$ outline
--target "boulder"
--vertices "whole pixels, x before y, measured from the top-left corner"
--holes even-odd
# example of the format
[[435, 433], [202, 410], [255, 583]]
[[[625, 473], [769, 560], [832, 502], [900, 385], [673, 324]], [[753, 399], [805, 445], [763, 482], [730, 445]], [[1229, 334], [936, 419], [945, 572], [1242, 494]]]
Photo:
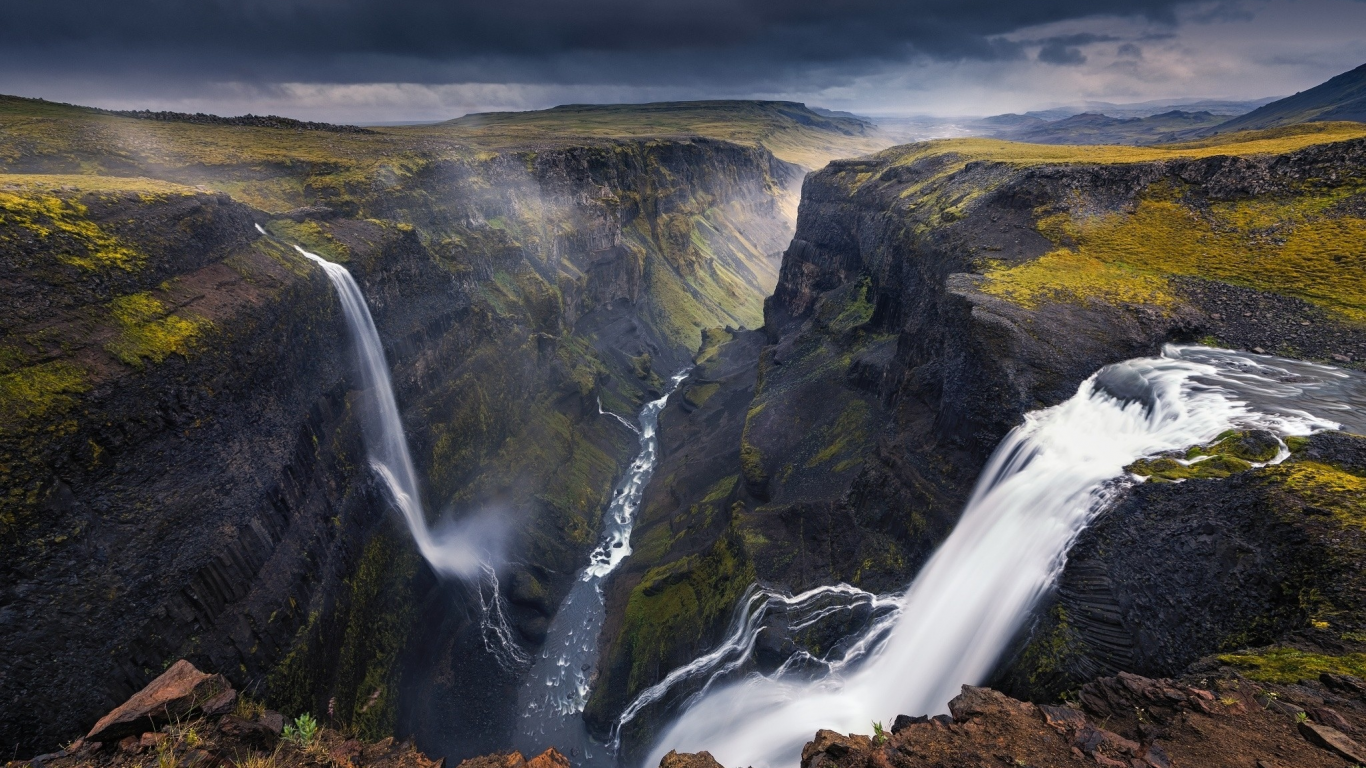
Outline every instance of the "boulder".
[[251, 721], [231, 715], [227, 715], [221, 718], [218, 725], [220, 732], [234, 740], [261, 750], [268, 750], [276, 743], [279, 734], [266, 723], [259, 719]]
[[228, 699], [235, 701], [235, 692], [229, 697], [231, 686], [223, 676], [203, 673], [184, 659], [178, 661], [131, 698], [99, 720], [84, 739], [89, 742], [117, 742], [124, 738], [155, 730], [168, 723], [202, 712], [206, 704], [220, 710]]
[[542, 753], [528, 760], [526, 764], [527, 768], [571, 768], [571, 764], [567, 757], [554, 748], [549, 748]]
[[689, 753], [679, 753], [671, 750], [661, 761], [659, 768], [723, 768], [709, 752]]
[[1306, 740], [1315, 745], [1336, 753], [1351, 763], [1362, 765], [1366, 764], [1366, 750], [1346, 735], [1334, 728], [1309, 721], [1303, 721], [1298, 724], [1299, 731]]

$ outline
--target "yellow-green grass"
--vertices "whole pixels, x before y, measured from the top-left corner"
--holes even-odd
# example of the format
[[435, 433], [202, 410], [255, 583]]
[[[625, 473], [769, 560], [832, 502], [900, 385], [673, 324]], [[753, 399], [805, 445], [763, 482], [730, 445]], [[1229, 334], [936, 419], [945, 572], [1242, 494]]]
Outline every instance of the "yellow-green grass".
[[1288, 461], [1283, 464], [1261, 470], [1269, 482], [1277, 485], [1312, 506], [1328, 511], [1342, 526], [1366, 529], [1366, 478], [1350, 473], [1339, 467], [1314, 461]]
[[141, 368], [145, 359], [159, 363], [172, 354], [187, 356], [199, 339], [212, 325], [209, 321], [193, 316], [185, 317], [169, 313], [165, 306], [149, 293], [144, 292], [118, 297], [110, 305], [111, 312], [119, 327], [119, 335], [106, 345], [106, 349], [124, 363]]
[[82, 175], [78, 174], [14, 174], [0, 173], [0, 193], [16, 193], [26, 195], [45, 193], [64, 195], [92, 193], [113, 193], [132, 192], [153, 195], [189, 195], [201, 191], [193, 187], [156, 179], [137, 176]]
[[394, 129], [395, 133], [457, 137], [485, 148], [571, 140], [688, 136], [715, 138], [747, 146], [764, 147], [781, 159], [809, 168], [817, 168], [836, 158], [864, 154], [884, 148], [888, 142], [874, 135], [845, 134], [851, 123], [835, 118], [817, 118], [816, 126], [793, 119], [795, 105], [742, 101], [714, 101], [624, 105], [578, 105], [531, 112], [509, 112], [474, 115], [439, 125]]
[[32, 236], [39, 240], [56, 242], [56, 258], [64, 263], [90, 270], [114, 268], [130, 271], [142, 266], [145, 256], [107, 232], [88, 218], [88, 206], [71, 196], [60, 196], [42, 187], [26, 187], [18, 191], [0, 191], [0, 246], [18, 243]]
[[69, 407], [75, 403], [75, 397], [89, 390], [90, 385], [87, 372], [80, 367], [64, 361], [51, 361], [17, 369], [0, 375], [0, 429], [13, 426], [24, 421], [46, 415]]
[[1261, 131], [1230, 134], [1199, 142], [1138, 147], [1117, 145], [1042, 145], [983, 138], [940, 139], [889, 149], [877, 157], [902, 165], [939, 156], [954, 155], [956, 170], [973, 161], [1001, 162], [1025, 166], [1052, 164], [1116, 164], [1210, 157], [1284, 154], [1315, 145], [1366, 137], [1366, 124], [1351, 122], [1325, 122]]
[[1238, 668], [1245, 677], [1261, 682], [1280, 684], [1293, 684], [1304, 679], [1317, 679], [1322, 672], [1366, 677], [1366, 654], [1355, 653], [1333, 656], [1306, 652], [1291, 648], [1273, 648], [1261, 651], [1224, 654], [1218, 657], [1222, 663]]
[[1075, 212], [1042, 219], [1038, 228], [1063, 246], [1033, 261], [1015, 265], [993, 264], [987, 270], [983, 290], [1029, 307], [1048, 301], [1097, 299], [1105, 301], [1170, 306], [1179, 301], [1168, 279], [1172, 276], [1202, 277], [1301, 298], [1348, 320], [1366, 321], [1366, 219], [1332, 213], [1331, 206], [1343, 198], [1343, 191], [1305, 194], [1301, 196], [1212, 203], [1202, 209], [1191, 208], [1166, 189], [1155, 189], [1138, 202], [1133, 211], [1091, 215]]

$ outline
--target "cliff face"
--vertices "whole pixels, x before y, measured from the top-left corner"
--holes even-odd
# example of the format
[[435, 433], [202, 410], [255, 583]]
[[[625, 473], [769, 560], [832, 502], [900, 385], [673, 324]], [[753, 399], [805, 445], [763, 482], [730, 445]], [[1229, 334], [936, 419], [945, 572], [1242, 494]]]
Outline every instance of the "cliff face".
[[[384, 519], [363, 466], [344, 381], [348, 351], [334, 324], [330, 287], [278, 247], [254, 240], [251, 211], [221, 195], [155, 191], [147, 192], [37, 193], [6, 197], [3, 256], [14, 304], [5, 317], [4, 413], [5, 539], [1, 689], [6, 705], [0, 739], [33, 752], [78, 734], [99, 714], [137, 690], [175, 654], [188, 654], [240, 678], [258, 677], [288, 644], [312, 597], [338, 587], [362, 537]], [[46, 205], [26, 218], [18, 198]], [[99, 263], [115, 254], [126, 256], [128, 265]]]
[[[415, 732], [438, 752], [470, 753], [506, 742], [503, 687], [512, 683], [483, 648], [478, 594], [435, 579], [416, 554], [366, 465], [357, 422], [349, 338], [329, 283], [287, 246], [294, 242], [347, 265], [364, 291], [386, 347], [407, 432], [433, 515], [493, 512], [509, 530], [503, 579], [517, 641], [533, 649], [596, 535], [602, 510], [635, 443], [598, 406], [629, 414], [692, 354], [704, 326], [756, 323], [786, 231], [780, 209], [797, 170], [760, 149], [701, 139], [610, 141], [486, 152], [411, 143], [378, 160], [371, 145], [403, 142], [375, 135], [300, 137], [262, 127], [161, 125], [125, 130], [120, 118], [55, 115], [19, 119], [0, 153], [0, 258], [6, 259], [3, 369], [4, 535], [12, 549], [0, 594], [0, 687], [6, 700], [33, 704], [3, 709], [0, 741], [34, 753], [75, 735], [181, 655], [290, 713], [328, 711], [361, 733]], [[93, 166], [106, 175], [64, 177], [53, 173]], [[179, 181], [228, 191], [232, 196], [180, 186]]]
[[[843, 580], [878, 592], [906, 583], [950, 529], [986, 457], [1025, 412], [1070, 398], [1081, 381], [1106, 363], [1158, 352], [1164, 342], [1202, 340], [1357, 366], [1363, 353], [1361, 273], [1344, 268], [1360, 261], [1361, 189], [1366, 146], [1349, 131], [1336, 144], [1313, 131], [1264, 137], [1248, 144], [1144, 150], [1037, 147], [982, 140], [934, 142], [891, 150], [864, 160], [837, 161], [805, 181], [797, 231], [766, 309], [766, 343], [748, 372], [715, 379], [705, 365], [687, 385], [721, 406], [665, 412], [664, 435], [717, 425], [710, 456], [729, 456], [699, 478], [686, 448], [665, 455], [636, 533], [637, 553], [610, 597], [604, 683], [595, 691], [589, 712], [604, 731], [630, 698], [665, 675], [694, 649], [715, 643], [747, 578], [793, 590]], [[670, 627], [657, 647], [637, 640], [645, 624]], [[629, 736], [646, 737], [652, 724], [637, 722]]]

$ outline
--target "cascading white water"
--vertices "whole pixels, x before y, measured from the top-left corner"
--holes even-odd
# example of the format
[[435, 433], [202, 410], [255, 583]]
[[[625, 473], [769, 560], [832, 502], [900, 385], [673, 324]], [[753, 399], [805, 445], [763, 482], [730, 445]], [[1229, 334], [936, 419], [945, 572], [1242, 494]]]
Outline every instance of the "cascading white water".
[[519, 694], [519, 729], [514, 746], [531, 755], [553, 745], [574, 757], [576, 766], [611, 765], [616, 761], [612, 751], [592, 742], [582, 718], [598, 658], [597, 642], [606, 615], [601, 583], [631, 554], [630, 539], [637, 511], [658, 461], [658, 423], [660, 413], [687, 374], [685, 370], [672, 377], [663, 395], [642, 407], [637, 426], [598, 405], [600, 414], [612, 417], [638, 436], [640, 449], [616, 489], [604, 517], [603, 536], [554, 617], [541, 652], [532, 667]]
[[361, 291], [347, 269], [295, 245], [299, 253], [320, 266], [333, 285], [340, 300], [357, 355], [362, 388], [371, 407], [367, 411], [372, 423], [366, 424], [367, 450], [372, 467], [385, 482], [420, 552], [436, 571], [477, 582], [485, 576], [485, 551], [468, 531], [459, 526], [449, 526], [436, 533], [428, 525], [420, 496], [418, 480], [409, 452], [380, 338]]
[[[963, 685], [981, 682], [1062, 567], [1067, 548], [1084, 525], [1127, 481], [1123, 467], [1140, 458], [1208, 442], [1227, 429], [1259, 427], [1284, 435], [1299, 435], [1358, 421], [1366, 396], [1363, 377], [1324, 366], [1205, 348], [1171, 346], [1160, 357], [1132, 360], [1105, 368], [1083, 383], [1074, 397], [1060, 405], [1027, 414], [1024, 423], [1011, 432], [992, 455], [957, 526], [903, 595], [891, 630], [869, 632], [870, 650], [816, 678], [779, 672], [714, 687], [695, 698], [655, 744], [644, 766], [656, 766], [667, 751], [709, 751], [724, 765], [762, 768], [797, 765], [802, 746], [822, 727], [845, 732], [867, 732], [872, 721], [888, 721], [896, 715], [940, 712]], [[754, 628], [739, 624], [727, 644], [742, 644]], [[725, 663], [708, 662], [681, 675], [724, 671]]]

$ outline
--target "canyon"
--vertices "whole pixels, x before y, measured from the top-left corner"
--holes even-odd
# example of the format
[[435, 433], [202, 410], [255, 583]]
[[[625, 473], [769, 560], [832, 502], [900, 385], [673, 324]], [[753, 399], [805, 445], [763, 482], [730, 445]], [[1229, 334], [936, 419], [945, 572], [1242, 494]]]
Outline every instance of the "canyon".
[[[1365, 359], [1366, 128], [1332, 121], [1146, 148], [1041, 146], [978, 138], [884, 147], [872, 125], [782, 102], [685, 103], [476, 116], [433, 126], [367, 129], [120, 115], [9, 97], [0, 99], [0, 279], [7, 302], [0, 339], [0, 533], [7, 541], [0, 600], [0, 741], [21, 755], [54, 751], [182, 658], [291, 717], [312, 712], [357, 738], [412, 737], [423, 752], [457, 761], [521, 745], [519, 689], [605, 530], [615, 491], [643, 446], [634, 415], [658, 402], [657, 463], [632, 515], [626, 557], [602, 583], [603, 623], [581, 705], [584, 733], [632, 764], [672, 748], [660, 738], [701, 699], [716, 667], [690, 666], [726, 648], [726, 676], [813, 674], [863, 653], [854, 644], [895, 618], [894, 600], [950, 536], [995, 450], [1030, 415], [1065, 403], [1107, 366], [1160, 355], [1165, 347], [1250, 350], [1243, 366], [1288, 359], [1357, 377]], [[1352, 418], [1315, 413], [1324, 423], [1270, 438], [1286, 455], [1263, 456], [1268, 438], [1244, 423], [1165, 448], [1180, 453], [1128, 465], [1121, 484], [976, 679], [1023, 700], [1053, 704], [1123, 672], [1172, 679], [1201, 664], [1269, 685], [1285, 655], [1317, 659], [1316, 674], [1349, 674], [1366, 647], [1360, 591], [1363, 449]], [[373, 458], [364, 424], [369, 393], [334, 287], [311, 257], [346, 269], [374, 319], [427, 524], [474, 530], [489, 567], [455, 577], [418, 549]], [[819, 762], [877, 761], [869, 744], [832, 748], [812, 730]], [[1113, 384], [1114, 399], [1145, 397]]]

